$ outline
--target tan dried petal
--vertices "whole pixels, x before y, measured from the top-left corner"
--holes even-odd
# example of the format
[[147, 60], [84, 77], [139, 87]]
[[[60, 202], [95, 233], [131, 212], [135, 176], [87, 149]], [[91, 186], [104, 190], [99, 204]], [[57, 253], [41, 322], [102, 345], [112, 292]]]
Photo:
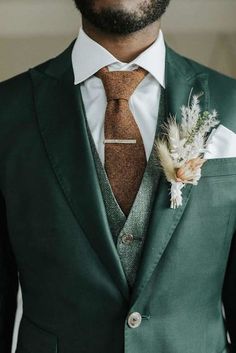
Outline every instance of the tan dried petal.
[[176, 170], [176, 181], [179, 181], [185, 183], [192, 183], [194, 180], [198, 171], [202, 166], [205, 162], [206, 160], [202, 158], [198, 157], [197, 158], [187, 161], [183, 166], [177, 169]]

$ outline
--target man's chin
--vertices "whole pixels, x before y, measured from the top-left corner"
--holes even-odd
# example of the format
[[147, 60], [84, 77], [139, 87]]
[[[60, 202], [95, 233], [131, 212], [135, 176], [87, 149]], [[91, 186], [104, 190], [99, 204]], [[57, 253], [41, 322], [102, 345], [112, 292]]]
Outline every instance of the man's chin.
[[83, 17], [96, 28], [106, 33], [110, 33], [120, 35], [128, 35], [139, 31], [159, 20], [164, 13], [169, 3], [169, 0], [142, 0], [131, 6], [132, 10], [123, 5], [122, 9], [122, 2], [118, 2], [116, 6], [104, 6], [98, 10], [95, 5], [96, 1], [90, 0], [86, 1], [83, 0], [79, 1], [75, 1]]
[[145, 16], [141, 17], [135, 13], [130, 13], [123, 10], [106, 9], [97, 13], [95, 12], [89, 12], [84, 11], [82, 14], [83, 18], [90, 24], [99, 30], [105, 33], [108, 33], [116, 35], [128, 35], [139, 31], [150, 25], [158, 19], [153, 16]]

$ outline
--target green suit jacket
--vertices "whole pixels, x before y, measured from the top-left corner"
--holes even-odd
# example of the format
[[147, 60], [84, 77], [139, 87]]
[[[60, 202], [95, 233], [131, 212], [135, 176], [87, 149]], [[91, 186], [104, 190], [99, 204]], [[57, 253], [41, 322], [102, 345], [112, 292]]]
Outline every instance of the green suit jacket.
[[[17, 353], [217, 353], [236, 352], [236, 225], [236, 158], [220, 158], [207, 161], [202, 168], [202, 177], [197, 186], [187, 185], [183, 190], [183, 206], [174, 210], [169, 207], [169, 185], [161, 173], [138, 274], [130, 297], [126, 278], [110, 231], [85, 125], [85, 116], [81, 94], [74, 88], [71, 60], [72, 43], [64, 52], [57, 57], [7, 81], [1, 83], [0, 90], [0, 353], [10, 353], [18, 283], [18, 271], [23, 295], [23, 314], [19, 331]], [[176, 114], [180, 120], [180, 107], [187, 104], [191, 88], [195, 94], [203, 91], [202, 110], [217, 109], [222, 124], [236, 133], [236, 82], [177, 54], [167, 46], [166, 71], [166, 87], [169, 113]], [[143, 318], [139, 327], [131, 328], [126, 322], [131, 312], [139, 312]], [[226, 331], [231, 335], [231, 347], [227, 342]], [[222, 313], [222, 300], [225, 308], [226, 321]]]

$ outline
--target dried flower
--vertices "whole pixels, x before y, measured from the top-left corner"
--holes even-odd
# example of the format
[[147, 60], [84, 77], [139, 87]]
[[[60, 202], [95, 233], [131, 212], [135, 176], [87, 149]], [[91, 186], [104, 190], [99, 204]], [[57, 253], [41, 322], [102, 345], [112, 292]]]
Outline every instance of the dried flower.
[[201, 169], [202, 165], [207, 161], [205, 159], [198, 157], [196, 158], [188, 161], [181, 167], [176, 169], [176, 181], [184, 183], [188, 183], [195, 184], [196, 182], [197, 179], [198, 181], [201, 175]]
[[167, 121], [163, 126], [164, 131], [163, 136], [155, 140], [155, 148], [158, 159], [167, 179], [171, 184], [171, 208], [176, 208], [182, 205], [182, 193], [181, 189], [187, 184], [197, 185], [198, 182], [201, 176], [201, 167], [207, 161], [202, 157], [206, 149], [206, 137], [208, 132], [220, 122], [217, 119], [217, 113], [214, 109], [211, 113], [207, 111], [201, 112], [199, 99], [203, 93], [201, 93], [192, 97], [192, 101], [186, 106], [181, 106], [181, 111], [182, 119], [180, 124], [177, 123], [175, 117], [170, 116]]

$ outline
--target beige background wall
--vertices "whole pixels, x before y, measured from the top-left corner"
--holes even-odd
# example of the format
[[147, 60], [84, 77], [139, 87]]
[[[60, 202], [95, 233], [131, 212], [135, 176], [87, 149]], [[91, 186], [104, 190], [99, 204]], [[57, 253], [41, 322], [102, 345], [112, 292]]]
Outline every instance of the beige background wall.
[[[72, 0], [0, 0], [0, 81], [6, 79], [54, 56], [61, 52], [76, 36], [80, 25], [80, 18]], [[167, 43], [181, 53], [230, 76], [236, 77], [236, 0], [173, 0], [163, 20], [162, 26]], [[18, 310], [16, 319], [12, 352], [15, 351], [19, 321], [22, 314], [21, 292], [18, 296]]]

